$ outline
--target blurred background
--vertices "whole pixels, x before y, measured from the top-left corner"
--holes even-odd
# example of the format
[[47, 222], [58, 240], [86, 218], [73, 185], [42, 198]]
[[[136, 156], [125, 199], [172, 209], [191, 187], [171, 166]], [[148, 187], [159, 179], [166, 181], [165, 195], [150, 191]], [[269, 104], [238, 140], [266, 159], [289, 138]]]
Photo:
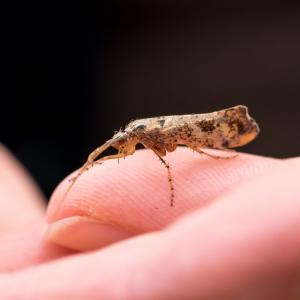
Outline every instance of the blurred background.
[[4, 51], [2, 69], [5, 78], [1, 98], [1, 141], [10, 148], [28, 169], [48, 197], [64, 177], [82, 164], [90, 151], [111, 137], [113, 133], [132, 119], [162, 115], [209, 112], [238, 104], [246, 104], [260, 125], [262, 131], [259, 138], [241, 150], [266, 156], [285, 157], [300, 155], [299, 116], [300, 112], [300, 4], [276, 6], [244, 1], [205, 1], [113, 1], [102, 1], [97, 6], [74, 1], [71, 5], [63, 4], [57, 5], [43, 1], [37, 6], [27, 2], [21, 6], [12, 6], [5, 11], [2, 41]]

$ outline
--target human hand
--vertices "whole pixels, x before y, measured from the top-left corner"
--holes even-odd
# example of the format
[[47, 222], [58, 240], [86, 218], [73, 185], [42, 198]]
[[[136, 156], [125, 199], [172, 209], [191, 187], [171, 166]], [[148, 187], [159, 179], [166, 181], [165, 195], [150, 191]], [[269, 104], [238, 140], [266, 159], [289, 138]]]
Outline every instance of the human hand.
[[[86, 299], [186, 299], [299, 299], [300, 239], [299, 235], [300, 217], [300, 192], [299, 187], [300, 159], [278, 160], [243, 154], [233, 160], [213, 160], [181, 148], [166, 157], [172, 168], [175, 187], [175, 207], [169, 207], [169, 192], [165, 169], [150, 151], [140, 151], [118, 164], [112, 160], [93, 168], [80, 177], [63, 204], [59, 203], [69, 182], [64, 181], [54, 193], [49, 207], [47, 219], [52, 224], [47, 231], [47, 238], [66, 247], [81, 250], [98, 249], [92, 252], [85, 252], [15, 272], [13, 277], [4, 273], [0, 278], [0, 290], [6, 289], [7, 296], [23, 296], [25, 289], [27, 299], [65, 299], [69, 298]], [[35, 228], [38, 233], [42, 228]]]

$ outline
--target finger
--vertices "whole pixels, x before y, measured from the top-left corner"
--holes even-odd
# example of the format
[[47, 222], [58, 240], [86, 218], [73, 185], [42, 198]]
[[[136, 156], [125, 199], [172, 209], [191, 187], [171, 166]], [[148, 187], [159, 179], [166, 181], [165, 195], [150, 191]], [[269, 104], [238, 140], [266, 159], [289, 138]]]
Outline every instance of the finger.
[[[81, 176], [62, 203], [64, 192], [70, 183], [66, 180], [58, 187], [52, 197], [48, 212], [48, 222], [52, 223], [48, 232], [48, 238], [57, 243], [78, 250], [88, 250], [98, 248], [133, 235], [162, 228], [181, 215], [198, 207], [205, 206], [219, 196], [240, 183], [262, 172], [275, 164], [281, 164], [282, 161], [239, 153], [239, 157], [229, 160], [215, 160], [191, 151], [185, 148], [180, 148], [166, 157], [170, 165], [175, 188], [174, 207], [170, 207], [170, 193], [166, 169], [151, 151], [138, 151], [135, 155], [120, 161], [119, 166], [115, 160], [108, 161], [99, 166], [96, 166]], [[73, 216], [83, 216], [82, 222], [78, 219]]]
[[0, 272], [4, 272], [13, 271], [56, 258], [70, 253], [70, 251], [43, 240], [43, 234], [45, 206], [43, 197], [36, 185], [24, 169], [8, 150], [1, 146], [0, 147], [0, 203], [1, 207], [0, 212]]
[[292, 165], [300, 167], [300, 157], [294, 157], [286, 159], [285, 158], [285, 162]]
[[25, 224], [42, 219], [44, 215], [44, 199], [41, 193], [33, 181], [28, 174], [20, 164], [4, 146], [0, 146], [0, 226], [0, 236], [12, 230], [21, 228]]
[[[228, 193], [204, 209], [198, 209], [175, 222], [172, 226], [159, 232], [144, 235], [124, 241], [99, 251], [77, 256], [34, 268], [15, 274], [13, 278], [7, 277], [0, 278], [0, 286], [5, 292], [4, 296], [17, 298], [26, 291], [27, 298], [53, 298], [58, 299], [66, 295], [80, 299], [98, 299], [100, 294], [103, 299], [137, 299], [141, 300], [156, 299], [215, 299], [255, 299], [259, 300], [268, 299], [299, 299], [300, 295], [299, 284], [300, 254], [300, 211], [299, 168], [284, 163], [284, 165], [272, 168], [261, 176], [246, 183]], [[32, 285], [33, 278], [37, 284]]]
[[11, 272], [55, 259], [73, 253], [73, 252], [50, 242], [45, 241], [43, 238], [43, 231], [44, 223], [39, 221], [23, 226], [22, 230], [15, 230], [9, 234], [5, 234], [0, 240], [1, 247], [0, 248], [0, 273]]

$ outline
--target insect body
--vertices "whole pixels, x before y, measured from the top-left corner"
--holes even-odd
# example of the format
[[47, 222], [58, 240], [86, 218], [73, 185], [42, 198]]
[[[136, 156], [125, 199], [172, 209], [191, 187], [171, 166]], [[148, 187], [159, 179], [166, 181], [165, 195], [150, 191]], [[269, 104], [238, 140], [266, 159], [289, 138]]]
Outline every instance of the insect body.
[[[71, 183], [65, 195], [66, 195], [81, 174], [86, 171], [95, 164], [100, 164], [105, 160], [125, 157], [134, 153], [137, 144], [141, 143], [144, 147], [153, 151], [167, 168], [171, 194], [171, 198], [170, 205], [173, 206], [174, 196], [174, 188], [169, 165], [163, 158], [167, 152], [171, 152], [175, 150], [178, 145], [183, 145], [188, 147], [197, 152], [202, 153], [214, 158], [231, 158], [229, 157], [219, 157], [206, 152], [204, 148], [219, 149], [227, 149], [242, 146], [253, 140], [259, 132], [259, 128], [254, 119], [249, 116], [247, 106], [239, 105], [234, 107], [206, 114], [196, 114], [165, 116], [136, 120], [129, 123], [124, 130], [118, 132], [104, 144], [93, 151], [88, 157], [87, 161], [78, 172], [76, 176], [70, 179]], [[113, 147], [118, 150], [118, 154], [106, 156], [96, 160], [99, 155], [109, 147]]]

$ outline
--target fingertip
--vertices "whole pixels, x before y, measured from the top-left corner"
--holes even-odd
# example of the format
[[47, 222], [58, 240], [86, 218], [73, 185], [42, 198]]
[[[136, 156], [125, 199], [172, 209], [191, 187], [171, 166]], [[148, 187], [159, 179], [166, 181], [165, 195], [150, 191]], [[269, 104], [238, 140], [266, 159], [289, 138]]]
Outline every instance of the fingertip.
[[130, 234], [120, 227], [112, 224], [104, 224], [94, 219], [85, 217], [75, 216], [56, 221], [49, 225], [46, 230], [44, 236], [46, 240], [54, 241], [55, 243], [73, 250], [82, 251], [89, 251], [94, 250], [124, 239], [130, 237]]

